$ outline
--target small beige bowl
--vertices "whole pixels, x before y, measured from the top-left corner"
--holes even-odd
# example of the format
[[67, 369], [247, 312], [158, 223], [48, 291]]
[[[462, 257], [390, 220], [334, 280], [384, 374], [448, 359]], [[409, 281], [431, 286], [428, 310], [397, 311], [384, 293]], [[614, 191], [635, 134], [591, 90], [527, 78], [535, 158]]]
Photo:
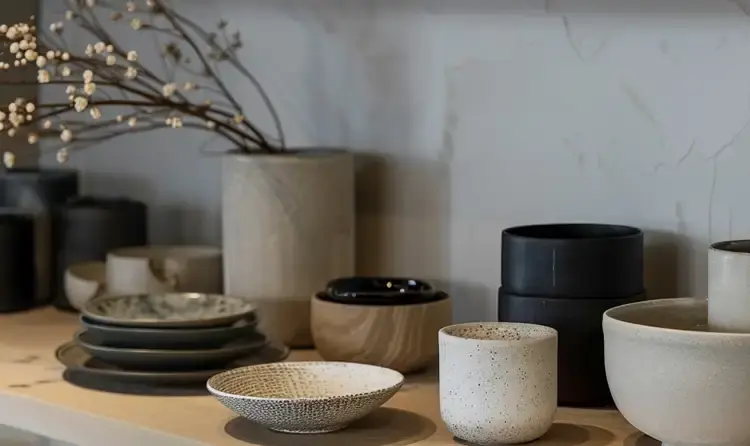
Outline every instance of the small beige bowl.
[[80, 311], [86, 303], [96, 297], [102, 296], [106, 291], [106, 267], [104, 262], [85, 262], [72, 265], [66, 270], [64, 277], [64, 289], [66, 297], [71, 306]]
[[206, 387], [222, 404], [240, 416], [278, 432], [301, 434], [315, 434], [333, 432], [343, 429], [350, 423], [367, 415], [388, 401], [402, 386], [404, 378], [399, 372], [378, 366], [340, 362], [287, 362], [244, 367], [221, 373], [210, 378]]

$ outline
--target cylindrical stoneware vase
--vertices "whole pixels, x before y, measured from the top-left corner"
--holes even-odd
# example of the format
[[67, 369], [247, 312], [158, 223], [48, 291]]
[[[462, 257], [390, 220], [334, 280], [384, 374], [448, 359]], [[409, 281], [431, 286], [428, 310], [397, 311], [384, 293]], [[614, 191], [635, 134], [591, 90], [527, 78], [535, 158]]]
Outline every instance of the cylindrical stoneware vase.
[[644, 293], [643, 270], [643, 232], [637, 228], [619, 225], [578, 223], [563, 223], [522, 226], [505, 229], [502, 235], [502, 285], [506, 292], [514, 295], [569, 298], [622, 298]]
[[[58, 239], [60, 243], [58, 254], [58, 263], [60, 267], [60, 273], [64, 275], [69, 267], [86, 262], [104, 262], [109, 251], [122, 247], [143, 246], [147, 244], [147, 206], [141, 202], [123, 198], [89, 197], [80, 197], [69, 202], [59, 210]], [[67, 297], [70, 283], [76, 283], [75, 273], [62, 278], [63, 286], [58, 291], [54, 304], [57, 308], [68, 310], [77, 309]], [[94, 273], [96, 267], [89, 263], [89, 267], [77, 267], [78, 272]], [[79, 305], [82, 295], [76, 293]]]
[[37, 304], [50, 303], [57, 294], [58, 280], [62, 276], [56, 254], [58, 250], [59, 242], [55, 236], [57, 223], [56, 210], [70, 199], [78, 194], [78, 172], [71, 170], [20, 168], [0, 172], [0, 206], [23, 210], [35, 216], [35, 256], [37, 280], [36, 293]]
[[145, 246], [122, 248], [112, 251], [107, 255], [106, 268], [107, 293], [112, 295], [181, 292], [188, 292], [218, 294], [222, 293], [222, 258], [220, 249], [206, 246]]
[[439, 356], [440, 372], [439, 387], [441, 416], [450, 432], [461, 440], [480, 445], [515, 444], [530, 442], [544, 435], [551, 427], [557, 406], [557, 332], [550, 327], [528, 324], [487, 322], [452, 325], [439, 331]]
[[224, 281], [226, 293], [253, 301], [258, 305], [259, 329], [270, 337], [294, 347], [307, 347], [313, 345], [310, 330], [310, 300], [312, 295], [323, 288], [331, 278], [353, 275], [355, 247], [354, 168], [352, 154], [342, 151], [308, 149], [276, 154], [230, 154], [223, 159], [223, 225]]
[[35, 215], [12, 212], [2, 212], [0, 216], [0, 312], [10, 312], [28, 309], [34, 306], [35, 286], [36, 282], [35, 267], [35, 250], [34, 246], [35, 234]]
[[711, 331], [750, 333], [750, 240], [738, 240], [736, 241], [726, 241], [715, 243], [710, 247], [708, 255], [709, 270], [708, 277], [708, 324]]
[[413, 303], [368, 303], [366, 299], [360, 302], [345, 303], [333, 300], [324, 293], [319, 293], [312, 298], [312, 316], [311, 323], [313, 339], [316, 349], [324, 360], [363, 363], [385, 367], [404, 373], [408, 373], [422, 370], [438, 357], [438, 330], [451, 323], [452, 313], [450, 297], [444, 293], [437, 294], [433, 300]]

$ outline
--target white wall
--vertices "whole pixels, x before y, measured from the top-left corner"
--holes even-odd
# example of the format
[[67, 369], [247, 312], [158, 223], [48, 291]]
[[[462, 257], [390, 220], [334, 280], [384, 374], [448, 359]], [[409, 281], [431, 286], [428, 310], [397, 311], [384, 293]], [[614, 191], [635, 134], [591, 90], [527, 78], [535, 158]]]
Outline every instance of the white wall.
[[[364, 154], [360, 174], [359, 266], [362, 272], [418, 275], [439, 281], [455, 294], [459, 320], [495, 318], [495, 290], [500, 281], [500, 230], [511, 225], [555, 221], [600, 221], [638, 225], [648, 231], [648, 283], [653, 295], [705, 294], [705, 251], [709, 241], [750, 236], [749, 178], [750, 158], [750, 19], [735, 2], [717, 0], [342, 0], [180, 0], [183, 9], [200, 20], [221, 14], [243, 31], [245, 46], [242, 56], [272, 94], [293, 145], [344, 145]], [[188, 130], [166, 130], [158, 134], [121, 138], [74, 157], [73, 164], [82, 169], [87, 191], [132, 195], [152, 204], [154, 241], [218, 243], [220, 176], [217, 160], [197, 153], [198, 140]], [[252, 115], [267, 124], [257, 99], [239, 79], [229, 78], [241, 101], [258, 112]], [[59, 4], [49, 0], [48, 15]]]

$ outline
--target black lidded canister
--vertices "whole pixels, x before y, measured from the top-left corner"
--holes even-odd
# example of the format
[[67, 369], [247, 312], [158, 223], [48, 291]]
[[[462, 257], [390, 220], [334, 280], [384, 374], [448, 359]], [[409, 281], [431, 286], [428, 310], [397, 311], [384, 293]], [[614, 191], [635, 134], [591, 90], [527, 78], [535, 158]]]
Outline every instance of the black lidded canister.
[[55, 283], [60, 268], [57, 262], [58, 240], [54, 237], [57, 224], [55, 217], [56, 209], [78, 194], [79, 181], [77, 171], [73, 170], [46, 168], [15, 168], [0, 172], [0, 207], [19, 210], [34, 215], [36, 273], [37, 277], [36, 296], [36, 304], [49, 304], [56, 294]]
[[32, 215], [11, 211], [0, 211], [0, 312], [11, 312], [29, 309], [35, 306], [35, 288], [36, 276], [35, 253], [35, 221]]
[[[126, 198], [119, 198], [84, 196], [72, 200], [59, 209], [58, 239], [61, 241], [58, 253], [58, 262], [61, 266], [57, 280], [62, 281], [65, 270], [73, 264], [92, 261], [105, 261], [107, 253], [114, 249], [131, 246], [142, 246], [148, 244], [147, 216], [147, 206], [142, 202]], [[63, 287], [57, 287], [58, 291], [54, 304], [58, 309], [73, 310], [65, 296]]]

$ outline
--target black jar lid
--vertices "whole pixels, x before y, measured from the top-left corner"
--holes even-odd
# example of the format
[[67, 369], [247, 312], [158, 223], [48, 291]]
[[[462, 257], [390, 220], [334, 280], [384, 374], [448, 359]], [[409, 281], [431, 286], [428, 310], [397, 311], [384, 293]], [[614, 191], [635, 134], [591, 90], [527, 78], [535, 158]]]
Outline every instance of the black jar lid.
[[409, 305], [437, 301], [447, 298], [447, 294], [434, 289], [432, 285], [425, 281], [411, 278], [395, 277], [347, 277], [334, 279], [327, 284], [325, 291], [317, 294], [318, 298], [325, 301], [355, 305], [390, 306]]

